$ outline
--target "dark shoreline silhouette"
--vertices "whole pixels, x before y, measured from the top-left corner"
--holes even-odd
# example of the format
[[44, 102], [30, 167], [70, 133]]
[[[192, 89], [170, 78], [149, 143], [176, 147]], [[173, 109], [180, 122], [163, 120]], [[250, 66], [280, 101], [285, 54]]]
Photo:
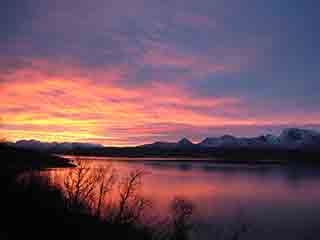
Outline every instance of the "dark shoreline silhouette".
[[[155, 228], [140, 221], [140, 217], [148, 202], [138, 195], [137, 190], [141, 182], [142, 172], [137, 171], [118, 179], [119, 194], [120, 198], [118, 204], [111, 208], [107, 208], [107, 216], [103, 212], [101, 202], [92, 202], [97, 195], [92, 189], [97, 189], [99, 193], [98, 198], [104, 198], [106, 194], [115, 183], [115, 175], [107, 169], [99, 169], [91, 168], [86, 164], [89, 162], [79, 160], [72, 164], [66, 159], [48, 154], [13, 148], [0, 143], [1, 164], [0, 185], [1, 190], [0, 207], [1, 214], [0, 235], [2, 240], [13, 239], [94, 239], [108, 238], [112, 239], [173, 240], [183, 240], [188, 239], [188, 232], [191, 226], [192, 204], [182, 199], [176, 199], [172, 204], [172, 214], [171, 219], [167, 221], [164, 229]], [[70, 174], [66, 175], [65, 184], [66, 190], [64, 191], [57, 186], [46, 176], [41, 176], [39, 170], [44, 170], [48, 168], [61, 168], [69, 168]]]

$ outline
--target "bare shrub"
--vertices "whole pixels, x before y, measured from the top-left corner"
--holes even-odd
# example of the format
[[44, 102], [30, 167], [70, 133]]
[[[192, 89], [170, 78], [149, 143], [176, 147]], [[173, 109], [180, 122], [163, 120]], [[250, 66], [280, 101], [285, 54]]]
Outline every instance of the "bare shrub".
[[[124, 224], [133, 224], [139, 221], [146, 206], [150, 205], [150, 202], [143, 197], [139, 195], [139, 192], [142, 181], [143, 172], [136, 170], [121, 178], [118, 177], [114, 169], [112, 169], [110, 165], [104, 168], [93, 168], [87, 160], [76, 159], [74, 162], [77, 166], [76, 168], [70, 169], [64, 180], [65, 195], [66, 201], [66, 207], [75, 211], [87, 211], [99, 217], [103, 217], [106, 221]], [[111, 202], [111, 198], [107, 200], [107, 194], [112, 192], [119, 195], [112, 195], [118, 200], [113, 205]]]
[[172, 234], [172, 239], [177, 240], [183, 240], [188, 239], [188, 234], [192, 228], [193, 226], [192, 222], [192, 218], [194, 210], [194, 206], [192, 202], [186, 199], [179, 197], [177, 197], [172, 200], [170, 207]]
[[150, 206], [150, 201], [139, 195], [140, 185], [141, 187], [142, 179], [144, 172], [137, 170], [131, 172], [126, 176], [122, 178], [119, 182], [118, 188], [119, 194], [119, 201], [115, 209], [114, 215], [112, 218], [113, 221], [125, 224], [129, 224], [136, 223], [139, 221], [142, 214], [146, 206]]
[[78, 166], [76, 168], [70, 169], [64, 180], [65, 193], [66, 201], [66, 205], [69, 209], [78, 210], [82, 209], [83, 210], [88, 209], [92, 212], [100, 216], [102, 205], [106, 195], [111, 190], [113, 185], [115, 181], [115, 174], [110, 165], [108, 167], [95, 169], [91, 167], [88, 161], [79, 159], [76, 159], [74, 163]]
[[101, 211], [102, 211], [106, 201], [106, 194], [111, 192], [115, 183], [116, 183], [117, 178], [115, 170], [111, 169], [111, 165], [106, 168], [100, 168], [97, 170], [99, 177], [100, 175], [98, 186], [98, 190], [97, 192], [98, 196], [96, 200], [96, 205], [95, 209], [96, 213], [95, 212], [96, 216], [101, 217]]

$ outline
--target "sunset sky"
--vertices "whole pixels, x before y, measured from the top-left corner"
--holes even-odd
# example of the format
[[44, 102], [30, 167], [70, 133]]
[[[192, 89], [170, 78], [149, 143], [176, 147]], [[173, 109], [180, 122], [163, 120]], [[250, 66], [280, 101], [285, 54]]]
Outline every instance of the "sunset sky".
[[35, 139], [45, 141], [67, 141], [92, 142], [115, 146], [136, 145], [157, 141], [176, 141], [185, 136], [196, 142], [208, 136], [217, 136], [223, 134], [233, 134], [237, 136], [252, 136], [264, 133], [278, 133], [283, 127], [303, 127], [320, 129], [320, 30], [320, 1], [315, 0], [121, 0], [5, 0], [0, 2], [0, 136], [11, 141], [22, 139]]

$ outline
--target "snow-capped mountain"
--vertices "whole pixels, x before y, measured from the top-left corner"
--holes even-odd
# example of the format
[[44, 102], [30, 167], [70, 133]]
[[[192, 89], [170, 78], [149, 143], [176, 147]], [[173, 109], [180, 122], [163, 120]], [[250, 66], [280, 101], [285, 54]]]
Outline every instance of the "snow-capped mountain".
[[292, 128], [288, 129], [284, 129], [278, 138], [279, 142], [283, 147], [292, 148], [296, 148], [309, 147], [307, 146], [313, 147], [311, 146], [316, 147], [316, 146], [320, 147], [320, 133], [312, 130], [300, 129], [295, 128]]
[[263, 135], [258, 137], [250, 138], [240, 138], [229, 135], [225, 135], [221, 137], [207, 138], [202, 141], [198, 145], [203, 147], [226, 148], [238, 148], [261, 149], [267, 148], [270, 149], [292, 149], [313, 148], [320, 147], [320, 133], [315, 131], [311, 130], [292, 128], [288, 128], [283, 130], [279, 136], [269, 135], [271, 134]]
[[266, 145], [268, 140], [263, 136], [255, 138], [239, 138], [229, 135], [224, 135], [224, 136], [216, 138], [207, 138], [202, 141], [197, 145], [204, 147], [211, 147], [220, 148], [218, 147], [226, 148], [230, 148], [249, 147], [251, 148], [264, 146]]
[[[303, 150], [307, 149], [318, 150], [320, 149], [320, 133], [312, 130], [292, 128], [288, 128], [283, 130], [278, 136], [268, 134], [256, 137], [237, 137], [230, 135], [224, 135], [220, 137], [208, 137], [196, 144], [186, 138], [182, 138], [179, 142], [155, 142], [151, 144], [147, 144], [139, 147], [153, 149], [163, 150], [184, 149], [189, 149], [194, 150], [198, 148], [212, 148], [235, 149], [258, 150], [264, 149], [279, 150]], [[51, 151], [56, 152], [69, 151], [73, 149], [93, 150], [94, 152], [96, 148], [102, 148], [105, 146], [98, 144], [70, 142], [61, 143], [53, 142], [50, 143], [33, 140], [21, 140], [11, 144], [11, 145], [21, 148], [44, 151]]]
[[224, 135], [220, 137], [211, 138], [207, 138], [203, 140], [203, 141], [199, 143], [200, 146], [207, 147], [214, 147], [231, 146], [237, 145], [239, 144], [239, 140], [235, 137], [230, 135]]

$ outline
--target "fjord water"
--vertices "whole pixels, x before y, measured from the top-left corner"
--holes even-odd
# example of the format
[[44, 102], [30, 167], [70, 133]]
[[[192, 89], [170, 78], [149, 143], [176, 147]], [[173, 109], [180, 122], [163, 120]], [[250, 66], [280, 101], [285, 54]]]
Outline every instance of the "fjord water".
[[[229, 237], [231, 233], [236, 231], [241, 232], [240, 239], [292, 239], [320, 239], [320, 168], [313, 166], [293, 166], [274, 164], [219, 164], [201, 160], [187, 161], [182, 161], [155, 159], [87, 158], [92, 167], [98, 168], [111, 164], [120, 176], [137, 169], [145, 172], [141, 188], [141, 194], [152, 201], [152, 208], [147, 211], [150, 218], [156, 216], [164, 218], [168, 215], [170, 202], [175, 197], [181, 197], [192, 201], [195, 206], [194, 218], [195, 226], [195, 239], [220, 239], [217, 235]], [[46, 171], [49, 176], [59, 184], [67, 169]]]

